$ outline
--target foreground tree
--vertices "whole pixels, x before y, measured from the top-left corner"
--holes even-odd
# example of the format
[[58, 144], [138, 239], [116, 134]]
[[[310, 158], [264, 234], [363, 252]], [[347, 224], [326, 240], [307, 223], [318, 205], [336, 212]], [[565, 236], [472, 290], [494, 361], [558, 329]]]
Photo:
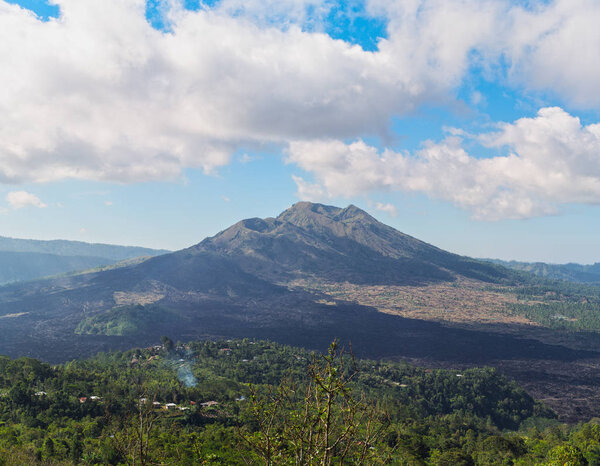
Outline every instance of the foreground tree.
[[133, 466], [139, 465], [143, 466], [151, 463], [151, 453], [150, 440], [155, 430], [155, 423], [158, 419], [158, 415], [153, 408], [152, 403], [145, 402], [138, 402], [138, 409], [136, 414], [127, 418], [114, 434], [113, 439], [114, 448], [127, 463]]
[[251, 418], [257, 429], [252, 433], [240, 430], [241, 438], [266, 464], [329, 465], [333, 463], [371, 464], [387, 462], [390, 452], [377, 443], [388, 431], [389, 419], [376, 404], [368, 401], [363, 394], [358, 398], [354, 392], [352, 383], [358, 372], [354, 357], [343, 350], [336, 339], [330, 346], [327, 354], [314, 356], [307, 370], [308, 380], [304, 383], [286, 379], [275, 389], [262, 396], [253, 387], [250, 406]]

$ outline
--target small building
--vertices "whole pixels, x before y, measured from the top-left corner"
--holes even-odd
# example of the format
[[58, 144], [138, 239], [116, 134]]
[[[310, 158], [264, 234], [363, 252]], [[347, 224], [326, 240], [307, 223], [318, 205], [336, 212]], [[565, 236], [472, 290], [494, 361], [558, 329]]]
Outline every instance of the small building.
[[101, 401], [102, 399], [101, 397], [97, 396], [91, 396], [90, 399], [92, 401]]
[[39, 392], [35, 392], [35, 396], [45, 396], [48, 394], [44, 391], [37, 391]]
[[81, 397], [80, 396], [79, 401], [81, 404], [86, 403], [87, 399], [87, 397]]
[[169, 410], [172, 409], [177, 408], [177, 405], [174, 403], [168, 403], [165, 405], [165, 409]]

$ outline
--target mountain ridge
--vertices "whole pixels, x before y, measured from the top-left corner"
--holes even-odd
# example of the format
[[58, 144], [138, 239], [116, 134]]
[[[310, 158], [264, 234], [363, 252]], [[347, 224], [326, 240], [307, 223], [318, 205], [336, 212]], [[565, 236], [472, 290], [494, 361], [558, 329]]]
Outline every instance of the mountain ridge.
[[458, 275], [485, 281], [509, 280], [515, 278], [505, 269], [480, 261], [450, 253], [398, 231], [378, 221], [367, 213], [353, 205], [343, 208], [305, 202], [299, 202], [276, 217], [263, 219], [255, 218], [243, 220], [190, 248], [191, 251], [210, 251], [236, 258], [245, 270], [271, 280], [287, 280], [315, 275], [322, 279], [337, 281], [355, 281], [359, 283], [388, 284], [421, 284], [430, 282], [451, 281]]
[[94, 268], [113, 265], [119, 262], [133, 259], [139, 257], [150, 257], [163, 254], [169, 251], [132, 246], [124, 246], [99, 243], [87, 243], [79, 241], [57, 240], [40, 240], [22, 239], [0, 236], [0, 285], [22, 281], [28, 281], [61, 274], [72, 273]]
[[65, 256], [45, 253], [0, 251], [0, 285], [15, 282], [33, 280], [49, 276], [89, 269], [114, 264], [113, 260], [101, 257], [87, 256]]
[[483, 259], [483, 260], [515, 270], [530, 273], [539, 277], [549, 279], [567, 281], [575, 283], [590, 284], [600, 285], [600, 263], [588, 264], [568, 263], [564, 264], [560, 264], [540, 262], [508, 261], [497, 259]]
[[80, 241], [58, 239], [54, 240], [45, 240], [25, 239], [0, 236], [0, 251], [42, 253], [66, 256], [88, 256], [108, 258], [117, 261], [124, 260], [140, 256], [152, 256], [172, 252], [164, 249], [155, 249], [136, 246], [118, 245], [103, 243], [92, 243]]
[[[187, 339], [213, 335], [219, 337], [252, 335], [257, 337], [288, 338], [300, 345], [342, 335], [360, 337], [374, 344], [378, 332], [411, 332], [422, 324], [405, 317], [420, 316], [420, 308], [434, 305], [438, 316], [453, 316], [457, 311], [447, 308], [470, 305], [468, 312], [478, 313], [480, 304], [499, 297], [484, 289], [490, 285], [501, 286], [515, 283], [522, 275], [504, 268], [447, 252], [393, 229], [354, 206], [344, 208], [299, 202], [276, 217], [245, 219], [189, 248], [111, 269], [0, 287], [0, 352], [18, 353], [23, 350], [26, 340], [52, 341], [61, 355], [107, 348], [99, 345], [118, 344], [115, 338], [103, 339], [102, 335], [74, 335], [77, 328], [110, 329], [112, 319], [131, 329], [144, 329], [142, 333], [131, 333], [126, 341], [139, 344], [165, 334]], [[493, 309], [492, 322], [524, 322]], [[152, 324], [157, 309], [163, 309], [170, 319]], [[391, 337], [382, 352], [393, 354], [395, 337]], [[150, 322], [123, 322], [128, 319], [143, 319], [145, 308]], [[463, 287], [469, 287], [465, 296], [460, 295]], [[133, 313], [130, 306], [142, 306]], [[417, 313], [405, 313], [412, 306]]]

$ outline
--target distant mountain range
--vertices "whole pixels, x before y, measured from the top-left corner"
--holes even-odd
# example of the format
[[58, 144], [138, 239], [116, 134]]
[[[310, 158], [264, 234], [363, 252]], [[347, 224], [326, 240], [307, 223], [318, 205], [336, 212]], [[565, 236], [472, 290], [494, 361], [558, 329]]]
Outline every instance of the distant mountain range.
[[515, 270], [531, 273], [539, 277], [557, 280], [561, 280], [579, 283], [594, 284], [600, 284], [600, 263], [596, 263], [589, 265], [584, 265], [575, 263], [559, 264], [552, 264], [540, 262], [533, 263], [516, 261], [505, 261], [497, 259], [485, 259], [486, 261], [506, 267]]
[[166, 253], [169, 251], [136, 247], [101, 244], [92, 244], [83, 242], [60, 240], [46, 241], [0, 237], [0, 284], [37, 279], [42, 277], [67, 273], [104, 266], [111, 265], [121, 261], [143, 256], [154, 256]]

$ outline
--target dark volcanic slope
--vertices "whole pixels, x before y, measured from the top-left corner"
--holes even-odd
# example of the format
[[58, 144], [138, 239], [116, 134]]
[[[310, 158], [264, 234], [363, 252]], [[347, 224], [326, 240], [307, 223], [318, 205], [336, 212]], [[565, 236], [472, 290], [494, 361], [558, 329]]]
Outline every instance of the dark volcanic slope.
[[[289, 289], [285, 285], [294, 279], [303, 278], [364, 284], [418, 284], [454, 280], [458, 275], [500, 283], [512, 279], [511, 272], [501, 267], [448, 253], [388, 227], [352, 205], [344, 209], [302, 202], [295, 205], [276, 218], [245, 220], [191, 248], [153, 258], [138, 264], [100, 272], [0, 287], [0, 351], [17, 352], [25, 334], [34, 339], [52, 339], [58, 345], [68, 346], [77, 328], [114, 335], [112, 328], [128, 328], [130, 339], [152, 337], [170, 332], [174, 335], [231, 334], [234, 328], [249, 332], [252, 327], [263, 336], [292, 335], [302, 326], [315, 329], [328, 325], [330, 337], [336, 329], [352, 333], [353, 327], [369, 328], [377, 313], [352, 304], [353, 309], [361, 309], [357, 315], [339, 311], [340, 307], [317, 304], [323, 296]], [[150, 306], [147, 319], [143, 319], [144, 306]], [[168, 317], [160, 320], [161, 308]], [[131, 310], [139, 304], [143, 308]]]
[[[53, 360], [75, 357], [112, 346], [128, 346], [153, 341], [164, 334], [183, 339], [213, 336], [258, 336], [311, 347], [324, 345], [335, 336], [353, 340], [369, 355], [400, 355], [465, 360], [515, 357], [518, 353], [544, 359], [551, 357], [576, 358], [579, 353], [532, 342], [522, 343], [513, 337], [445, 328], [439, 325], [380, 314], [374, 309], [341, 301], [329, 306], [321, 295], [286, 287], [286, 283], [299, 278], [371, 284], [417, 284], [455, 280], [459, 275], [498, 283], [513, 280], [513, 273], [504, 268], [448, 253], [388, 227], [354, 206], [343, 209], [308, 203], [298, 203], [276, 218], [245, 220], [191, 248], [149, 259], [141, 263], [111, 270], [0, 288], [0, 353], [27, 354]], [[117, 334], [118, 328], [127, 332]]]
[[212, 238], [207, 239], [189, 250], [190, 252], [209, 251], [232, 258], [245, 270], [273, 282], [286, 282], [293, 279], [314, 277], [331, 281], [346, 281], [359, 284], [406, 284], [415, 285], [439, 281], [451, 281], [458, 275], [483, 281], [500, 282], [514, 279], [513, 274], [502, 267], [449, 253], [400, 232], [379, 222], [365, 212], [352, 205], [344, 209], [305, 202], [299, 202], [275, 218], [243, 220]]

